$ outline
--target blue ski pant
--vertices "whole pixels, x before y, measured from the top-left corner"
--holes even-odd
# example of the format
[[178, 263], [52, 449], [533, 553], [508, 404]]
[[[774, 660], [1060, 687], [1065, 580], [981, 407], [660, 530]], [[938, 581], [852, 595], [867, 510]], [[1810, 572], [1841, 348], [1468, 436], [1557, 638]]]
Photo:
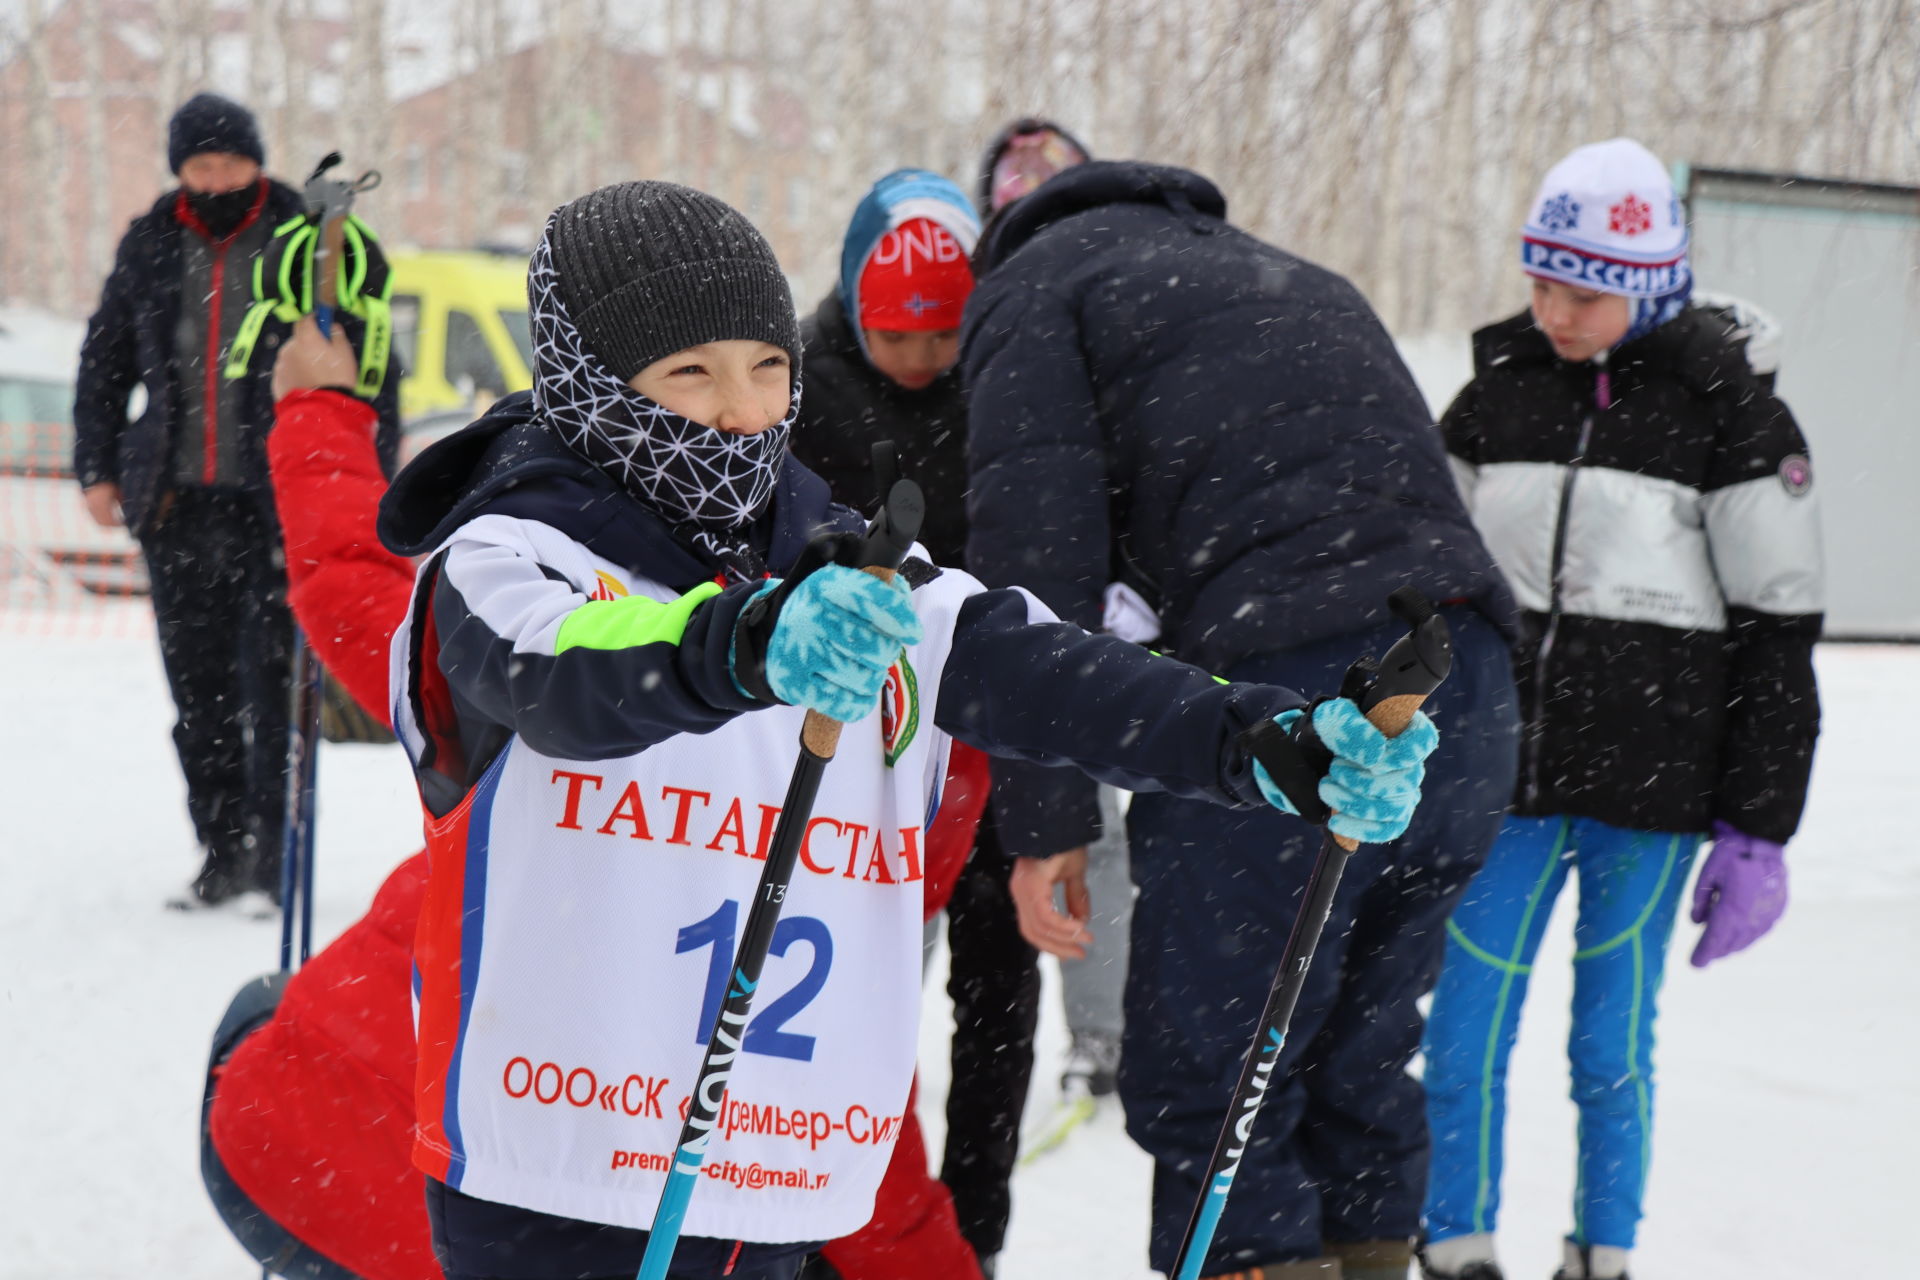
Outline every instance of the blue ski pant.
[[[1439, 973], [1445, 921], [1497, 833], [1514, 786], [1518, 717], [1507, 646], [1496, 630], [1471, 608], [1445, 608], [1454, 633], [1455, 670], [1427, 706], [1441, 732], [1411, 829], [1398, 842], [1360, 848], [1347, 865], [1288, 1036], [1201, 1275], [1318, 1256], [1325, 1242], [1410, 1238], [1417, 1229], [1427, 1164], [1426, 1116], [1421, 1086], [1406, 1070], [1422, 1035], [1419, 1002]], [[1141, 791], [1129, 810], [1132, 873], [1139, 887], [1132, 926], [1119, 1089], [1130, 1135], [1155, 1159], [1150, 1257], [1156, 1270], [1170, 1271], [1293, 926], [1323, 832], [1272, 809], [1237, 810]], [[1348, 664], [1368, 651], [1379, 656], [1406, 628], [1392, 625], [1238, 662], [1227, 674], [1316, 694], [1336, 692]]]
[[1697, 834], [1625, 830], [1589, 818], [1510, 817], [1449, 923], [1445, 962], [1432, 1005], [1424, 1048], [1433, 1155], [1424, 1224], [1431, 1240], [1495, 1230], [1499, 1210], [1507, 1069], [1532, 968], [1556, 897], [1572, 870], [1580, 877], [1569, 1054], [1573, 1097], [1578, 1109], [1578, 1172], [1571, 1239], [1578, 1244], [1632, 1248], [1650, 1159], [1656, 1002], [1676, 913], [1701, 837]]

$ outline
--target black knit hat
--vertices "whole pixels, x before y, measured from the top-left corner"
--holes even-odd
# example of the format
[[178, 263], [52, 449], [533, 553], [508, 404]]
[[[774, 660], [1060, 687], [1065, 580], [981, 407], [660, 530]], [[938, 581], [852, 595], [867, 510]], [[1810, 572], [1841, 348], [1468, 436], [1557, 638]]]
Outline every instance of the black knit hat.
[[686, 347], [728, 339], [762, 340], [787, 351], [797, 378], [801, 353], [799, 327], [788, 283], [765, 237], [741, 214], [713, 196], [665, 181], [636, 181], [603, 187], [556, 210], [546, 228], [561, 300], [587, 348], [622, 382], [650, 364]]
[[265, 154], [255, 118], [244, 106], [216, 94], [204, 92], [193, 96], [175, 112], [169, 124], [168, 158], [171, 171], [177, 174], [190, 157], [204, 153], [237, 154], [264, 166]]

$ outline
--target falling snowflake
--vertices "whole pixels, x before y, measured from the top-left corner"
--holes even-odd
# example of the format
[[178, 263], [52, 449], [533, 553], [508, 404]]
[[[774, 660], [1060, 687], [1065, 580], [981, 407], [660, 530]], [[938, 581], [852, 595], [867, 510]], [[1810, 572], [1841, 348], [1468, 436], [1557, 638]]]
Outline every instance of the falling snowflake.
[[1649, 231], [1652, 226], [1651, 205], [1628, 192], [1621, 202], [1610, 207], [1609, 231], [1630, 237]]
[[1543, 229], [1555, 232], [1569, 230], [1577, 226], [1580, 213], [1580, 205], [1567, 193], [1563, 192], [1547, 199], [1542, 205], [1538, 220]]

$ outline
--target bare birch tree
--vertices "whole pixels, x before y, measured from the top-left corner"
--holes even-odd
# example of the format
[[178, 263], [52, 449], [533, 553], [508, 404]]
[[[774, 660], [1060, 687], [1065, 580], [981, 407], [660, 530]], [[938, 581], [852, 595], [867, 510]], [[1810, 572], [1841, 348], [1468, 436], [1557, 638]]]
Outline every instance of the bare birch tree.
[[[62, 191], [67, 179], [51, 96], [51, 80], [45, 36], [48, 10], [44, 0], [27, 0], [25, 7], [26, 38], [21, 48], [25, 59], [28, 126], [27, 170], [34, 182], [47, 191]], [[33, 249], [41, 264], [36, 285], [29, 293], [31, 300], [48, 307], [64, 307], [72, 291], [72, 261], [68, 250], [69, 238], [61, 200], [44, 198], [28, 202], [38, 215]]]
[[396, 158], [389, 155], [391, 128], [386, 63], [387, 0], [351, 0], [348, 11], [349, 25], [347, 62], [341, 75], [344, 88], [342, 146], [350, 149], [347, 159], [355, 174], [367, 168], [394, 168]]
[[112, 186], [108, 163], [107, 101], [117, 84], [108, 78], [104, 52], [106, 34], [100, 0], [80, 0], [84, 80], [86, 136], [85, 249], [79, 275], [89, 281], [104, 278], [111, 265], [112, 246], [108, 207]]
[[[1354, 278], [1397, 329], [1461, 328], [1518, 301], [1511, 242], [1544, 169], [1574, 145], [1625, 132], [1673, 162], [1787, 170], [1884, 182], [1920, 182], [1920, 0], [1123, 0], [651, 0], [644, 8], [601, 0], [443, 0], [455, 83], [443, 93], [457, 126], [432, 157], [448, 183], [443, 243], [470, 244], [498, 236], [508, 211], [540, 211], [606, 180], [645, 173], [706, 186], [752, 211], [805, 259], [791, 263], [808, 288], [825, 282], [851, 206], [884, 169], [906, 163], [942, 169], [971, 191], [980, 144], [1017, 114], [1051, 115], [1106, 155], [1194, 166], [1220, 184], [1240, 225]], [[191, 91], [212, 85], [214, 32], [244, 28], [247, 96], [287, 172], [309, 163], [316, 132], [314, 92], [346, 16], [341, 137], [379, 164], [399, 119], [387, 89], [387, 22], [421, 0], [151, 0], [158, 59], [144, 74], [162, 120]], [[89, 97], [78, 138], [61, 138], [54, 113], [30, 109], [56, 91], [38, 25], [67, 10], [49, 0], [23, 0], [9, 161], [44, 175], [83, 165], [85, 244], [52, 234], [61, 206], [38, 201], [8, 228], [50, 251], [10, 270], [19, 288], [53, 299], [80, 265], [99, 270], [99, 193], [122, 178], [99, 173], [104, 103], [98, 39], [79, 47]], [[72, 0], [95, 33], [113, 0]], [[655, 82], [633, 86], [616, 78], [637, 65]]]

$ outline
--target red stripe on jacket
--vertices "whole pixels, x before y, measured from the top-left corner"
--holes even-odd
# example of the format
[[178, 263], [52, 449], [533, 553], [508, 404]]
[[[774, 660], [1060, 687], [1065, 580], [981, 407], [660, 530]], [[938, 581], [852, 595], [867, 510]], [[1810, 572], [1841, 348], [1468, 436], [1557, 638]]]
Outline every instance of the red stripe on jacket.
[[192, 208], [183, 188], [176, 197], [175, 218], [208, 241], [213, 248], [213, 257], [204, 382], [203, 483], [211, 485], [218, 480], [218, 390], [223, 371], [221, 327], [223, 311], [224, 277], [228, 250], [237, 236], [253, 225], [264, 208], [271, 188], [264, 174], [258, 180], [254, 202], [238, 225], [225, 236], [215, 236]]

